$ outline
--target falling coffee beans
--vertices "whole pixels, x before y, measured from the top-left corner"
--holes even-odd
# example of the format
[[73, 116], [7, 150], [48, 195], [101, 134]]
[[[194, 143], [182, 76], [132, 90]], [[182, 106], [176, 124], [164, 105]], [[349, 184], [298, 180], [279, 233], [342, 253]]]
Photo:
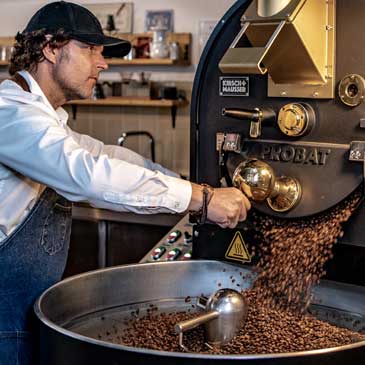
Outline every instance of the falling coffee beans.
[[342, 224], [347, 221], [356, 207], [361, 197], [360, 192], [355, 192], [347, 199], [323, 214], [307, 218], [292, 220], [276, 219], [256, 214], [255, 220], [256, 230], [261, 232], [262, 239], [259, 245], [260, 249], [260, 260], [257, 266], [258, 277], [254, 283], [254, 287], [261, 302], [267, 306], [304, 312], [310, 303], [312, 286], [318, 283], [325, 274], [324, 265], [332, 256], [332, 249], [338, 238], [343, 235]]

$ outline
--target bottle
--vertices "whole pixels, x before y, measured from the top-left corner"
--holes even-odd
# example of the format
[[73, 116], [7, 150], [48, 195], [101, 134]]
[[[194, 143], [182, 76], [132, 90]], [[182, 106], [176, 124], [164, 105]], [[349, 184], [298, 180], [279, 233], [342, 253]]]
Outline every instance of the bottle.
[[179, 59], [179, 43], [177, 42], [172, 42], [170, 45], [170, 59], [175, 61]]

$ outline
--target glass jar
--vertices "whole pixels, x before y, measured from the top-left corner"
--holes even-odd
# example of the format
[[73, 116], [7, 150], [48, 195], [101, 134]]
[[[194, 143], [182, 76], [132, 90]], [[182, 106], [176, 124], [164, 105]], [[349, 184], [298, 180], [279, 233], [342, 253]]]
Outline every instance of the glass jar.
[[150, 44], [150, 57], [154, 59], [161, 58], [168, 58], [169, 56], [169, 48], [166, 42], [166, 33], [167, 29], [165, 28], [154, 28], [152, 29], [153, 33], [153, 39], [151, 43]]

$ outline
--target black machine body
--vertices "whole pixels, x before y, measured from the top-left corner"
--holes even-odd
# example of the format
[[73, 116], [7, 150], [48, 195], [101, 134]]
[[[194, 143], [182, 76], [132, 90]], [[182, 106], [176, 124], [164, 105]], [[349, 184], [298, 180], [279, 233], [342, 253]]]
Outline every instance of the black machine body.
[[[194, 83], [191, 113], [191, 177], [193, 181], [210, 184], [216, 187], [233, 184], [229, 161], [259, 160], [269, 165], [277, 177], [286, 176], [293, 178], [299, 185], [297, 201], [286, 211], [274, 210], [267, 202], [253, 203], [254, 209], [263, 214], [290, 220], [322, 214], [345, 199], [364, 182], [365, 103], [363, 104], [365, 67], [365, 32], [359, 31], [365, 12], [365, 0], [338, 0], [334, 2], [293, 1], [284, 11], [270, 12], [260, 7], [260, 1], [237, 1], [221, 20], [208, 42], [201, 59]], [[222, 229], [210, 224], [195, 227], [193, 246], [193, 258], [215, 259], [248, 264], [255, 262], [254, 248], [258, 232], [251, 231], [249, 220], [234, 229]], [[335, 246], [335, 257], [328, 265], [328, 277], [333, 280], [365, 285], [365, 209], [362, 203], [345, 227], [345, 234]]]

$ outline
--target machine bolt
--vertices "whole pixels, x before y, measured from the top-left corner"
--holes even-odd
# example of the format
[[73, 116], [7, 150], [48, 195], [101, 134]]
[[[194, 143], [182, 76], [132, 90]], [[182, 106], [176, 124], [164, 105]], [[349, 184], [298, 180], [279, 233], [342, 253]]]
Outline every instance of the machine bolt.
[[313, 97], [318, 97], [319, 93], [318, 92], [314, 92], [313, 95]]

